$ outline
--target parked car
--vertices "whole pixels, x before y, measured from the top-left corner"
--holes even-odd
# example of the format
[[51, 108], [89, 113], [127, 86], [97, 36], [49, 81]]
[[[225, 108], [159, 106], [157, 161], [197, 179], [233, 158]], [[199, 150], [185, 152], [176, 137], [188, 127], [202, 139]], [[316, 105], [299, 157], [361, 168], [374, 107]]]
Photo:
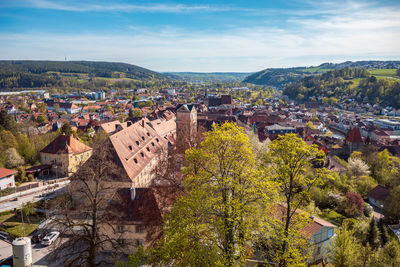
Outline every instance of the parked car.
[[54, 232], [51, 232], [44, 237], [41, 242], [42, 245], [47, 246], [51, 245], [59, 236], [61, 234], [57, 231], [52, 231]]
[[32, 241], [32, 243], [41, 243], [41, 242], [43, 239], [48, 233], [48, 232], [43, 231], [41, 232], [37, 232], [33, 235], [31, 239]]

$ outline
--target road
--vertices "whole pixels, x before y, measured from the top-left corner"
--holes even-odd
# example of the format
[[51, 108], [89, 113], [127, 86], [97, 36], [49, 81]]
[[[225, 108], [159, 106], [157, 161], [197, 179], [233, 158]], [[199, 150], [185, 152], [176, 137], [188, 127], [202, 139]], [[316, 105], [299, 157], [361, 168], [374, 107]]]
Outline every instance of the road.
[[[32, 244], [32, 260], [33, 266], [37, 267], [50, 266], [62, 266], [59, 264], [55, 264], [48, 259], [49, 253], [50, 255], [53, 250], [53, 246], [49, 246], [47, 247], [43, 246], [40, 244]], [[7, 258], [11, 256], [12, 256], [12, 245], [9, 243], [2, 240], [0, 240], [0, 260]], [[61, 241], [64, 242], [64, 240]]]
[[59, 187], [56, 188], [51, 190], [46, 189], [41, 191], [30, 194], [25, 196], [19, 197], [15, 200], [11, 200], [0, 204], [0, 212], [21, 208], [22, 206], [28, 202], [36, 202], [44, 198], [42, 197], [38, 197], [44, 193], [48, 193], [57, 192], [63, 188], [68, 185], [68, 182], [61, 182], [63, 183], [59, 183]]

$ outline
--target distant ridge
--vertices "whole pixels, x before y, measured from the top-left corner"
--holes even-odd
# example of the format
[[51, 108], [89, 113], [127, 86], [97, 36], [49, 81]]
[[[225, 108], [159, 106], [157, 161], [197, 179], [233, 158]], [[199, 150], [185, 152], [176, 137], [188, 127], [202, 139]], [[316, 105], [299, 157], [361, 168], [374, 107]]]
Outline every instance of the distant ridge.
[[75, 76], [79, 75], [88, 77], [115, 78], [125, 78], [137, 80], [164, 80], [169, 78], [154, 71], [131, 64], [115, 62], [87, 61], [49, 61], [27, 60], [0, 60], [0, 89], [11, 88], [22, 88], [27, 87], [34, 88], [46, 86], [58, 86], [62, 84], [61, 79], [65, 75]]
[[348, 61], [341, 63], [324, 63], [318, 66], [306, 67], [280, 68], [268, 68], [250, 75], [243, 80], [243, 82], [261, 85], [267, 85], [272, 86], [278, 88], [283, 88], [285, 85], [299, 80], [306, 76], [325, 72], [331, 70], [338, 69], [342, 69], [346, 67], [354, 68], [377, 69], [395, 69], [400, 67], [400, 61], [385, 61], [374, 60], [370, 61]]

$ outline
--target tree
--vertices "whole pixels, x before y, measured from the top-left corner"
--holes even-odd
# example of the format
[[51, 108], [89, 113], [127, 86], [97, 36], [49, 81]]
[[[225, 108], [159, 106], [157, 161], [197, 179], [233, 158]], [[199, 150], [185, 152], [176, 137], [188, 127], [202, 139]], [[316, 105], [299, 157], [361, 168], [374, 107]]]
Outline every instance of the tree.
[[[81, 166], [75, 174], [70, 177], [70, 191], [65, 195], [51, 208], [56, 211], [53, 217], [53, 222], [61, 232], [61, 235], [66, 234], [70, 236], [68, 242], [55, 242], [55, 249], [54, 260], [62, 261], [62, 265], [75, 266], [80, 265], [94, 267], [114, 264], [121, 255], [122, 246], [118, 241], [126, 232], [118, 233], [115, 221], [114, 210], [108, 206], [109, 201], [114, 199], [118, 184], [116, 180], [123, 176], [122, 170], [114, 161], [114, 156], [110, 142], [93, 148], [93, 156]], [[109, 255], [101, 253], [106, 250], [114, 252]]]
[[143, 115], [142, 111], [139, 109], [133, 109], [135, 110], [130, 109], [129, 112], [128, 119], [132, 121], [134, 121], [138, 118], [141, 118]]
[[186, 153], [186, 162], [184, 170], [185, 177], [183, 181], [184, 191], [176, 200], [165, 220], [164, 231], [164, 236], [157, 244], [153, 252], [153, 257], [161, 264], [179, 266], [230, 266], [243, 265], [251, 250], [247, 243], [251, 240], [252, 231], [256, 231], [257, 221], [262, 218], [268, 201], [268, 193], [271, 185], [267, 179], [263, 179], [256, 166], [256, 160], [247, 136], [240, 127], [232, 123], [225, 123], [220, 126], [214, 125], [211, 132], [205, 133], [205, 140], [201, 143], [199, 148], [191, 148]]
[[61, 106], [57, 103], [56, 102], [53, 106], [53, 107], [56, 113], [57, 112], [58, 114], [60, 107]]
[[369, 168], [369, 167], [362, 159], [354, 157], [350, 157], [348, 161], [348, 169], [352, 175], [358, 178], [358, 177], [367, 175], [370, 173]]
[[0, 131], [5, 130], [11, 131], [14, 134], [18, 132], [18, 126], [13, 117], [8, 114], [6, 110], [2, 109], [4, 110], [0, 110]]
[[30, 216], [36, 213], [35, 205], [36, 207], [35, 203], [29, 202], [28, 202], [23, 205], [22, 210], [23, 215], [27, 218], [29, 224], [30, 219], [29, 221], [29, 216]]
[[1, 131], [0, 132], [0, 148], [4, 151], [10, 148], [16, 148], [17, 146], [17, 141], [15, 137], [11, 131], [7, 130], [3, 130]]
[[358, 194], [354, 192], [350, 192], [346, 194], [343, 205], [344, 207], [344, 212], [349, 216], [359, 216], [363, 214], [364, 206], [364, 202], [361, 196]]
[[281, 240], [280, 248], [276, 253], [279, 266], [288, 266], [291, 261], [295, 261], [299, 257], [307, 257], [307, 255], [302, 255], [301, 250], [291, 245], [296, 244], [290, 238], [292, 221], [298, 209], [308, 203], [310, 196], [310, 190], [313, 186], [322, 184], [322, 178], [325, 172], [324, 168], [312, 168], [315, 164], [320, 165], [324, 158], [324, 152], [318, 150], [315, 145], [309, 146], [300, 138], [293, 134], [288, 134], [279, 137], [270, 143], [268, 147], [269, 151], [266, 154], [264, 160], [272, 179], [277, 183], [278, 189], [282, 196], [284, 214], [282, 230], [280, 234], [279, 240]]
[[388, 243], [374, 255], [369, 266], [372, 267], [376, 266], [391, 267], [400, 266], [400, 246], [398, 241], [397, 240], [393, 240]]
[[47, 111], [47, 104], [42, 102], [38, 103], [37, 102], [37, 106], [36, 104], [38, 112], [43, 112], [43, 113]]
[[305, 125], [306, 128], [312, 129], [316, 129], [312, 121], [308, 121]]
[[384, 208], [385, 212], [385, 216], [393, 220], [399, 220], [400, 218], [400, 185], [396, 187], [391, 189], [389, 195], [385, 201]]
[[25, 162], [33, 164], [36, 161], [35, 156], [35, 151], [33, 146], [30, 142], [29, 138], [24, 134], [19, 134], [17, 137], [17, 144], [18, 142], [17, 150], [19, 154], [23, 157]]
[[335, 236], [330, 250], [329, 257], [331, 263], [336, 267], [351, 267], [356, 266], [359, 258], [360, 246], [353, 235], [353, 231], [348, 228], [350, 227], [346, 224], [343, 224], [341, 230], [337, 232], [336, 238]]
[[382, 247], [383, 245], [384, 247], [389, 240], [389, 238], [387, 230], [385, 224], [383, 223], [383, 219], [381, 219], [383, 218], [379, 219], [378, 224], [379, 231], [381, 235], [380, 235], [382, 243]]
[[5, 167], [8, 168], [15, 168], [19, 166], [24, 164], [24, 161], [18, 153], [15, 148], [10, 148], [5, 151]]
[[36, 120], [37, 122], [37, 123], [41, 124], [47, 122], [47, 118], [43, 115], [39, 115]]
[[371, 218], [368, 230], [366, 236], [366, 241], [369, 245], [371, 248], [375, 250], [379, 248], [380, 244], [379, 235], [379, 231], [376, 222], [374, 218]]
[[67, 135], [73, 135], [72, 127], [70, 126], [69, 122], [65, 122], [61, 128], [61, 133]]

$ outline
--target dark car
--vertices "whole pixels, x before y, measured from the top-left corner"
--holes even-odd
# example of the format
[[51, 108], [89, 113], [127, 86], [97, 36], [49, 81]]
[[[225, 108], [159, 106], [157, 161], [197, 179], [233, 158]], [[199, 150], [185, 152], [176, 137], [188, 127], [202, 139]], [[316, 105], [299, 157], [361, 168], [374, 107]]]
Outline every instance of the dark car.
[[42, 231], [44, 232], [38, 232], [33, 235], [31, 239], [32, 243], [40, 243], [46, 235], [48, 233], [46, 232]]

